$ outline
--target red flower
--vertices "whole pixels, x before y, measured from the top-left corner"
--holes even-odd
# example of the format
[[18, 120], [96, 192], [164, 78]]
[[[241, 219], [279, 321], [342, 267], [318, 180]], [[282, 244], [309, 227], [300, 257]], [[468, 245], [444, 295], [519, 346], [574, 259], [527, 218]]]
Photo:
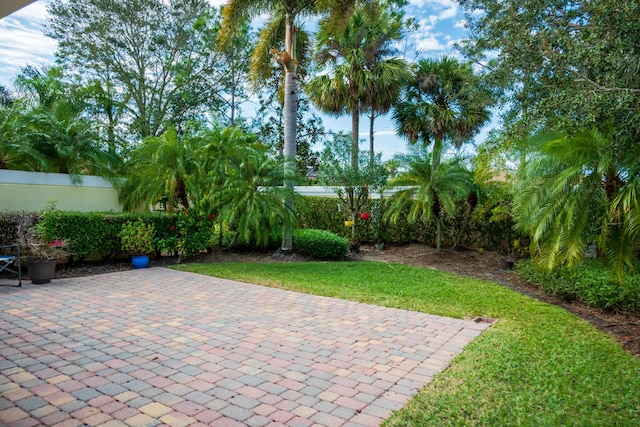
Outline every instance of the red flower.
[[171, 225], [170, 229], [172, 230], [170, 231], [174, 231], [175, 229], [175, 225]]
[[189, 212], [186, 208], [184, 211], [185, 216], [186, 214], [187, 216]]
[[213, 221], [215, 217], [215, 214], [211, 213], [209, 216], [209, 219]]
[[361, 213], [361, 219], [366, 220], [370, 218], [371, 218], [371, 214], [369, 213]]

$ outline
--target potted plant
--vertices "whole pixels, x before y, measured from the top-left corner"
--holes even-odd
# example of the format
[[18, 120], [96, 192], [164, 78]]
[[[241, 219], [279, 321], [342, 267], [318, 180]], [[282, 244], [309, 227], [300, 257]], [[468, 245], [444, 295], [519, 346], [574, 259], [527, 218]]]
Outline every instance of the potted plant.
[[129, 253], [132, 257], [132, 263], [135, 268], [147, 268], [149, 261], [148, 254], [154, 250], [153, 242], [156, 232], [154, 225], [145, 223], [141, 218], [135, 221], [128, 221], [123, 224], [119, 235], [122, 250]]
[[68, 242], [56, 237], [55, 232], [55, 228], [59, 221], [55, 204], [55, 200], [51, 199], [47, 204], [39, 219], [37, 224], [27, 230], [26, 234], [22, 236], [26, 254], [26, 263], [29, 278], [33, 284], [48, 284], [54, 276], [56, 266], [59, 261], [64, 261], [69, 257], [66, 248]]
[[524, 251], [521, 244], [519, 239], [515, 239], [510, 246], [509, 250], [503, 253], [503, 256], [500, 261], [500, 268], [503, 270], [509, 270], [513, 269], [515, 262], [517, 256], [521, 256]]
[[28, 276], [33, 284], [47, 284], [53, 279], [58, 261], [64, 260], [68, 255], [65, 249], [66, 244], [63, 240], [55, 239], [51, 241], [46, 241], [34, 236], [37, 232], [30, 232], [31, 236], [28, 240], [27, 249], [28, 254], [26, 261]]

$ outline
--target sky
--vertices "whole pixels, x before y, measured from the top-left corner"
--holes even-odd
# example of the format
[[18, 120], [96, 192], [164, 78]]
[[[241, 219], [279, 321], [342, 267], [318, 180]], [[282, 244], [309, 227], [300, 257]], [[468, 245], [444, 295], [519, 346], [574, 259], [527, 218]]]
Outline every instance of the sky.
[[[0, 85], [12, 89], [14, 79], [23, 66], [30, 65], [40, 66], [54, 63], [55, 58], [56, 42], [43, 35], [42, 28], [47, 18], [46, 6], [49, 0], [38, 0], [24, 8], [0, 20]], [[419, 24], [419, 30], [412, 34], [409, 43], [424, 57], [436, 58], [445, 55], [456, 55], [452, 45], [465, 37], [462, 12], [454, 0], [410, 0], [406, 9], [407, 15], [415, 17]], [[375, 143], [375, 152], [382, 152], [384, 160], [391, 158], [396, 153], [406, 151], [407, 141], [396, 135], [395, 128], [389, 114], [376, 120]], [[337, 119], [321, 115], [326, 130], [350, 132], [351, 128], [351, 121], [349, 116]], [[369, 124], [365, 116], [360, 119], [360, 138], [367, 140], [361, 144], [361, 148], [368, 149], [368, 134]], [[208, 0], [216, 6], [223, 4], [225, 0]], [[487, 132], [482, 132], [475, 140], [480, 141]], [[252, 110], [249, 105], [244, 111]]]

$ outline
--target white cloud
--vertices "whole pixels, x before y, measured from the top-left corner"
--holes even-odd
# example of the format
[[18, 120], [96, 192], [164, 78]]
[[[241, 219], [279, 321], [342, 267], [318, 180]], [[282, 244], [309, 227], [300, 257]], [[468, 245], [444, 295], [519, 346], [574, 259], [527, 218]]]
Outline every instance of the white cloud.
[[42, 26], [46, 19], [46, 1], [36, 1], [11, 15], [0, 20], [0, 59], [0, 85], [9, 86], [19, 71], [21, 67], [28, 65], [41, 65], [53, 62], [56, 45], [55, 41], [43, 35]]
[[458, 9], [458, 3], [454, 0], [409, 0], [409, 5], [421, 9], [430, 9], [430, 13], [442, 20], [451, 18], [457, 15]]
[[229, 1], [227, 0], [208, 0], [211, 5], [217, 8], [218, 8], [223, 5], [224, 5]]
[[416, 50], [423, 52], [436, 51], [443, 51], [447, 49], [447, 46], [439, 41], [437, 37], [433, 34], [426, 33], [428, 34], [423, 34], [415, 36], [415, 42]]
[[465, 29], [466, 29], [467, 21], [465, 20], [457, 20], [454, 25], [454, 28]]

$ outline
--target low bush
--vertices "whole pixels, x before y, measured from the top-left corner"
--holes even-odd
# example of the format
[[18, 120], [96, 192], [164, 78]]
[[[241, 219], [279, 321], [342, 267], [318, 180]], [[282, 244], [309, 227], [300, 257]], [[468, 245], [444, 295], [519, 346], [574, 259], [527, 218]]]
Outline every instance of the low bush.
[[343, 259], [347, 256], [349, 249], [349, 240], [328, 231], [315, 229], [305, 229], [303, 230], [295, 230], [293, 234], [293, 245], [296, 251], [303, 255], [316, 259], [331, 260], [336, 260]]
[[569, 301], [577, 300], [601, 309], [636, 314], [640, 314], [640, 274], [627, 274], [624, 283], [619, 283], [603, 260], [585, 260], [573, 267], [561, 266], [550, 272], [532, 262], [520, 263], [518, 268], [523, 277], [529, 281], [535, 283], [548, 294]]

